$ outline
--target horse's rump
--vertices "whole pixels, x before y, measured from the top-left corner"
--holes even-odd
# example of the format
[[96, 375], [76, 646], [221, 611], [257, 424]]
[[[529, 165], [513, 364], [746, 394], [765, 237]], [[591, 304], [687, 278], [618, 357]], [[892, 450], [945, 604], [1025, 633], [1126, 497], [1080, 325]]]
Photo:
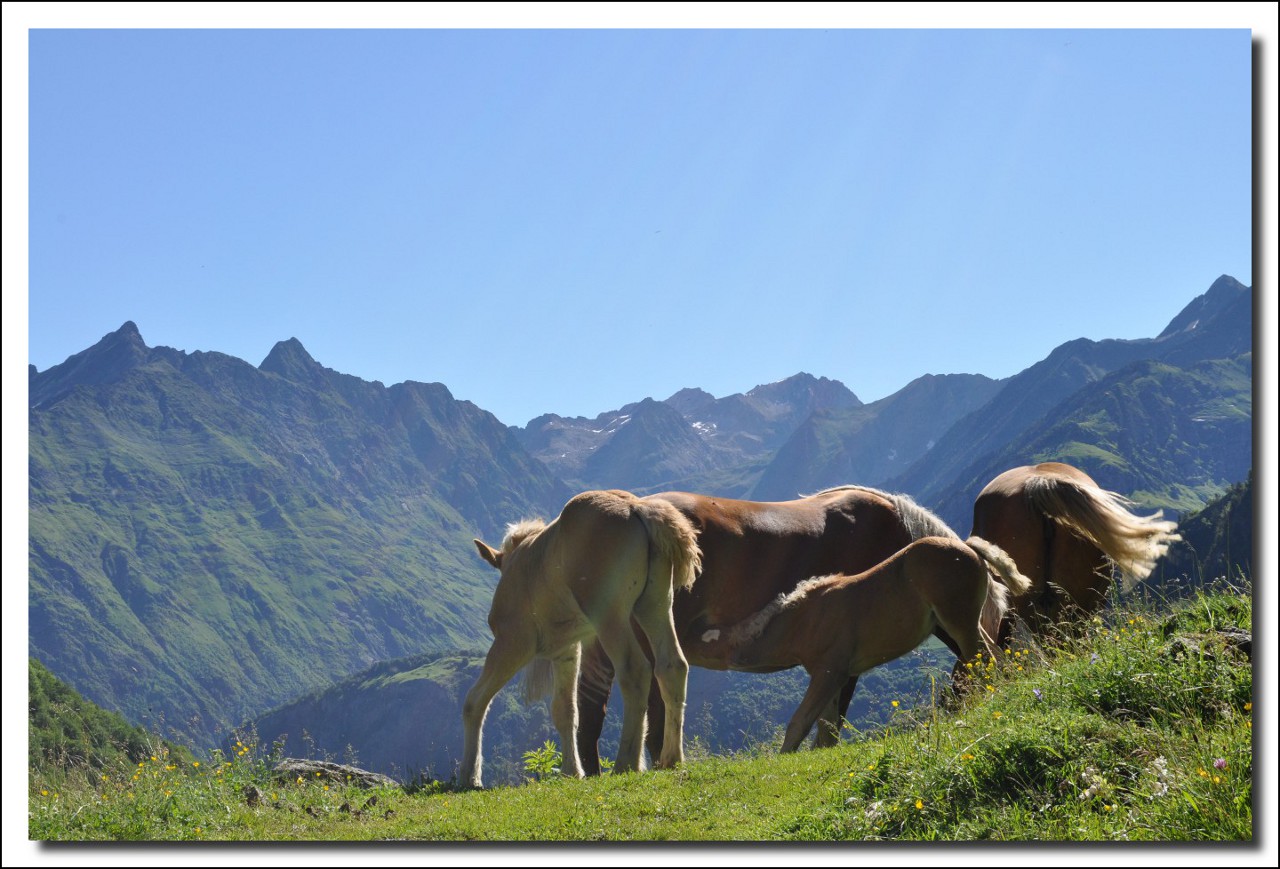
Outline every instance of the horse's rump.
[[671, 581], [675, 590], [687, 589], [693, 585], [701, 566], [701, 552], [699, 548], [697, 531], [689, 520], [674, 506], [664, 501], [637, 499], [633, 506], [634, 515], [638, 516], [645, 525], [649, 537], [651, 552], [672, 566]]
[[1163, 512], [1159, 510], [1145, 517], [1130, 512], [1135, 503], [1115, 492], [1104, 489], [1087, 479], [1069, 478], [1060, 474], [1040, 472], [1027, 477], [1024, 486], [1025, 495], [1033, 509], [1079, 535], [1103, 552], [1121, 571], [1123, 587], [1127, 590], [1150, 574], [1171, 543], [1181, 539], [1175, 532], [1176, 522], [1162, 519]]

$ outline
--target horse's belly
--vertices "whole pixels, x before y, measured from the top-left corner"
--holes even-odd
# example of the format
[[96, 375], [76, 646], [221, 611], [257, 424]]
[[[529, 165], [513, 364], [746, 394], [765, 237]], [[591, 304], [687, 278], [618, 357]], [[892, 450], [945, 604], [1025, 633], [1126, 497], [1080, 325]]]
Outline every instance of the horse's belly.
[[906, 622], [896, 619], [888, 619], [864, 631], [858, 640], [850, 667], [851, 674], [859, 674], [909, 653], [918, 647], [932, 632], [936, 625], [932, 619]]

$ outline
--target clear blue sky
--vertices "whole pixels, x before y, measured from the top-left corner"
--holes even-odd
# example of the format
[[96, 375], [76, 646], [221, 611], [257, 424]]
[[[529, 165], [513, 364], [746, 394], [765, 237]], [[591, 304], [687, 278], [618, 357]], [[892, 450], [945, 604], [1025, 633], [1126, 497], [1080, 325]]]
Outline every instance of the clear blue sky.
[[928, 372], [1012, 376], [1071, 338], [1151, 337], [1221, 273], [1251, 284], [1251, 54], [1249, 30], [768, 30], [34, 30], [30, 36], [29, 361], [43, 371], [133, 319], [148, 344], [224, 352], [258, 365], [276, 342], [296, 336], [321, 364], [372, 381], [434, 380], [517, 426], [544, 412], [587, 416], [693, 385], [722, 396], [803, 371], [840, 380], [869, 402]]

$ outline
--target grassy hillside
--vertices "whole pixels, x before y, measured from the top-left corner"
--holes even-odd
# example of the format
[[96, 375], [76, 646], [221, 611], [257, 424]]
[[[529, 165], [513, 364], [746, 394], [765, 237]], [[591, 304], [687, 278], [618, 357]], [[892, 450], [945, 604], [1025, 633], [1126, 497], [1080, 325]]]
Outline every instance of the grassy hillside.
[[44, 776], [80, 771], [92, 777], [95, 772], [108, 768], [126, 768], [157, 754], [163, 754], [182, 762], [195, 761], [190, 751], [128, 722], [120, 715], [104, 710], [87, 700], [52, 674], [37, 659], [29, 659], [28, 704], [29, 719], [28, 760], [32, 772]]
[[683, 768], [577, 781], [529, 773], [527, 784], [464, 793], [446, 785], [360, 791], [339, 781], [272, 778], [270, 752], [249, 743], [182, 769], [121, 765], [88, 785], [33, 772], [29, 792], [29, 835], [36, 840], [137, 840], [736, 841], [927, 840], [1241, 842], [1254, 841], [1253, 667], [1241, 637], [1252, 624], [1252, 589], [1228, 586], [1197, 595], [1167, 611], [1155, 608], [1114, 612], [1087, 623], [1080, 637], [1055, 645], [1017, 644], [995, 662], [975, 661], [978, 689], [954, 709], [932, 704], [894, 715], [888, 725], [831, 749], [776, 756], [772, 743], [730, 756], [691, 756]]

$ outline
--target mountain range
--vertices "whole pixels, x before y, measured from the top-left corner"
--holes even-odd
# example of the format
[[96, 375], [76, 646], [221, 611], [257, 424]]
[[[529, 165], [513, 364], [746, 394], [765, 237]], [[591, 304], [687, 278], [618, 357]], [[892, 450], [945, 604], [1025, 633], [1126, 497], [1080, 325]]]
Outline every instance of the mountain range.
[[[647, 397], [589, 419], [546, 415], [512, 428], [437, 383], [404, 382], [389, 387], [324, 368], [294, 338], [278, 343], [257, 367], [228, 355], [147, 346], [132, 321], [46, 372], [29, 368], [29, 653], [85, 697], [134, 721], [204, 746], [215, 744], [232, 728], [395, 660], [442, 661], [488, 647], [485, 616], [497, 575], [475, 557], [470, 538], [500, 539], [505, 522], [529, 515], [553, 516], [575, 490], [614, 487], [642, 492], [680, 488], [734, 497], [781, 499], [850, 481], [907, 492], [966, 534], [973, 497], [985, 482], [1007, 467], [1047, 459], [1065, 459], [1149, 509], [1191, 513], [1246, 478], [1252, 465], [1252, 291], [1224, 275], [1153, 339], [1068, 342], [1016, 376], [997, 381], [977, 375], [925, 375], [880, 401], [865, 404], [840, 382], [804, 373], [721, 399], [691, 387], [660, 401]], [[444, 744], [461, 732], [456, 713], [442, 700], [429, 739]]]

